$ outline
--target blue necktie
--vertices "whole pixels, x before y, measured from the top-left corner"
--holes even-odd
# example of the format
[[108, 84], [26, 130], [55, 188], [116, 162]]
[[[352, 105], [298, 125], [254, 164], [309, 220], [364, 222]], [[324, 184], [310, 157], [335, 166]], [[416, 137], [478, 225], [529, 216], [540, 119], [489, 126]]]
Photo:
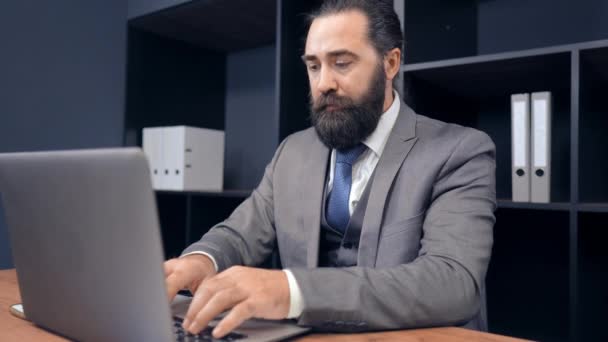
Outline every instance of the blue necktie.
[[326, 212], [326, 219], [331, 227], [344, 233], [350, 219], [349, 206], [349, 199], [352, 182], [352, 167], [354, 163], [366, 149], [366, 145], [359, 144], [349, 149], [341, 150], [336, 150], [336, 155], [335, 166], [332, 190], [328, 197]]

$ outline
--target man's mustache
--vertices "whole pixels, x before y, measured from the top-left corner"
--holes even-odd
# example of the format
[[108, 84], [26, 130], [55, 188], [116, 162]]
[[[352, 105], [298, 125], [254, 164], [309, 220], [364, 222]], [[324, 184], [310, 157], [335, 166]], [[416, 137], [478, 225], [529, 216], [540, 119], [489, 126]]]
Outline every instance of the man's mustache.
[[354, 105], [354, 101], [348, 97], [336, 95], [335, 93], [330, 93], [328, 94], [321, 94], [314, 104], [314, 110], [318, 112], [323, 111], [329, 106], [337, 107], [341, 108], [350, 107]]

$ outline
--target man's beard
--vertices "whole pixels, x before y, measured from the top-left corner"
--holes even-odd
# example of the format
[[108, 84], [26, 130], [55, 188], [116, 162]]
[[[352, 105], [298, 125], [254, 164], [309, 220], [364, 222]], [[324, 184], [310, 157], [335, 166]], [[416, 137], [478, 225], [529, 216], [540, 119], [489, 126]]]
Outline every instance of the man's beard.
[[[359, 101], [355, 101], [350, 98], [336, 95], [335, 91], [321, 94], [315, 103], [311, 94], [310, 99], [311, 121], [320, 140], [328, 147], [340, 150], [351, 148], [364, 140], [371, 135], [376, 128], [382, 114], [385, 97], [386, 76], [382, 64], [379, 64], [372, 78], [369, 88]], [[332, 111], [326, 110], [330, 104], [338, 109]]]

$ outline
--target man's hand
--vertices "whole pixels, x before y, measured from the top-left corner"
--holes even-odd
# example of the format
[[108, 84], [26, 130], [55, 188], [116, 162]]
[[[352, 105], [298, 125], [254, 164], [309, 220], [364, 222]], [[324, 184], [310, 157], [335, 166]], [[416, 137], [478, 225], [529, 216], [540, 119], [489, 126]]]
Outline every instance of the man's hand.
[[236, 266], [207, 279], [199, 286], [195, 293], [187, 314], [183, 323], [183, 328], [194, 334], [198, 334], [214, 317], [229, 309], [233, 309], [221, 321], [213, 331], [214, 338], [221, 338], [250, 318], [283, 319], [287, 317], [290, 303], [289, 287], [286, 275], [283, 271], [258, 269], [254, 268]]
[[169, 301], [173, 300], [179, 290], [187, 288], [194, 294], [202, 282], [206, 279], [216, 274], [215, 268], [211, 259], [204, 255], [194, 254], [183, 257], [169, 260], [164, 263], [165, 278]]

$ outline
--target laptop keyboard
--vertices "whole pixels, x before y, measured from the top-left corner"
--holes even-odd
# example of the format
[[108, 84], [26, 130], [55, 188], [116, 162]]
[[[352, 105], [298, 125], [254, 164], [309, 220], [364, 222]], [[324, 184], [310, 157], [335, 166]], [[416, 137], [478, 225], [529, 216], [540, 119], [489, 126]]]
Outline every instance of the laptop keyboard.
[[207, 327], [201, 331], [198, 335], [191, 334], [183, 329], [182, 324], [182, 320], [175, 317], [174, 320], [174, 334], [176, 337], [176, 341], [196, 341], [223, 342], [236, 341], [241, 340], [247, 337], [246, 335], [232, 332], [220, 339], [213, 338], [212, 333], [213, 327]]

